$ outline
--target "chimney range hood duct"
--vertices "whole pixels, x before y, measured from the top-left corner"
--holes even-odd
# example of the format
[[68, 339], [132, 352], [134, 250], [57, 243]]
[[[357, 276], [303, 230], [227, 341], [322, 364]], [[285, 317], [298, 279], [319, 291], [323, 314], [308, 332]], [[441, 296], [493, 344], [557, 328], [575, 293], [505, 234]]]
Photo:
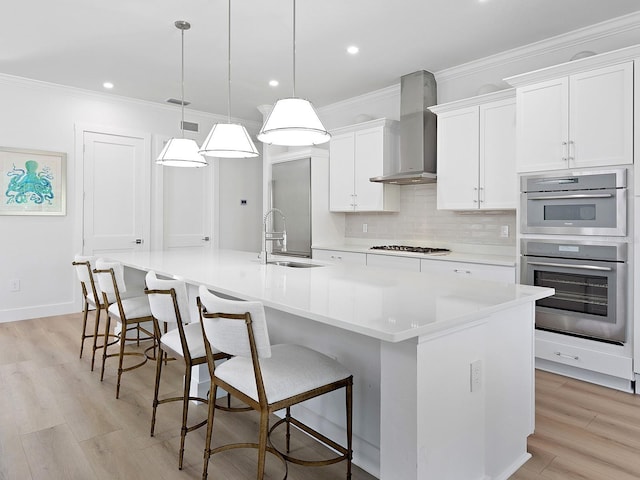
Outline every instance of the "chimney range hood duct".
[[435, 78], [432, 73], [425, 71], [418, 71], [401, 77], [400, 158], [392, 165], [385, 165], [383, 176], [373, 177], [369, 181], [405, 185], [432, 183], [436, 182], [436, 115], [426, 108], [437, 104], [437, 91]]

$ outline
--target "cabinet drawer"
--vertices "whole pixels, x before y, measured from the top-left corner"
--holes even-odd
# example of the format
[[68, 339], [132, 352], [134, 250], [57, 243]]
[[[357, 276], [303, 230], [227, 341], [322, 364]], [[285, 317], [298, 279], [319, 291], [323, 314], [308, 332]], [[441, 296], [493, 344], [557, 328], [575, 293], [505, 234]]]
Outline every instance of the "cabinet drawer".
[[366, 253], [351, 252], [345, 251], [325, 250], [313, 249], [313, 259], [329, 262], [355, 264], [365, 266], [366, 264]]
[[497, 281], [507, 283], [515, 283], [515, 267], [468, 263], [437, 260], [421, 259], [421, 272], [444, 274], [448, 273], [476, 279]]
[[420, 271], [420, 258], [402, 257], [390, 255], [385, 255], [367, 254], [367, 266], [390, 268], [418, 272]]
[[618, 355], [602, 352], [556, 342], [536, 338], [535, 345], [535, 356], [542, 359], [591, 371], [609, 375], [621, 378], [633, 379], [633, 374], [632, 359]]

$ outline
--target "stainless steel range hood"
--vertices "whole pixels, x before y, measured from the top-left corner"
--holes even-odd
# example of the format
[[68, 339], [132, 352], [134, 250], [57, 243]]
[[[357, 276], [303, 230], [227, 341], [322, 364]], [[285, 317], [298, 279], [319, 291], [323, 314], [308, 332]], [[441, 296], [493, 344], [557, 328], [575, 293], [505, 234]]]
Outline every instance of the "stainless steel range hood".
[[426, 108], [437, 104], [437, 91], [435, 78], [432, 73], [425, 71], [418, 71], [401, 77], [401, 107], [400, 130], [400, 156], [398, 161], [391, 165], [385, 165], [384, 175], [370, 178], [370, 181], [403, 185], [432, 183], [436, 182], [436, 115]]

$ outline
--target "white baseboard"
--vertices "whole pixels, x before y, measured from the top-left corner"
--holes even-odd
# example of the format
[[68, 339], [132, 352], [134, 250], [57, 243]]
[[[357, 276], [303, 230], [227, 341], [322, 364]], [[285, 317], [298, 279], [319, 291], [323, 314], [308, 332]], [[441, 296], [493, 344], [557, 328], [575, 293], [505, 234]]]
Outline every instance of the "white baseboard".
[[79, 307], [75, 301], [56, 304], [43, 305], [14, 309], [0, 310], [0, 323], [2, 323], [45, 317], [70, 314], [79, 312]]

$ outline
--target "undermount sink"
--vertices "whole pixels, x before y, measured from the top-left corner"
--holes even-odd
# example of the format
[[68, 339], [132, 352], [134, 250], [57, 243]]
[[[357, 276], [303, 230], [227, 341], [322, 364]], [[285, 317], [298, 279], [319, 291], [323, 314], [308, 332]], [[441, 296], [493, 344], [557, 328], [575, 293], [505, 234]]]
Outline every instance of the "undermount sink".
[[319, 267], [323, 265], [307, 263], [296, 262], [290, 261], [270, 261], [266, 263], [268, 264], [287, 267], [296, 268], [304, 268]]

